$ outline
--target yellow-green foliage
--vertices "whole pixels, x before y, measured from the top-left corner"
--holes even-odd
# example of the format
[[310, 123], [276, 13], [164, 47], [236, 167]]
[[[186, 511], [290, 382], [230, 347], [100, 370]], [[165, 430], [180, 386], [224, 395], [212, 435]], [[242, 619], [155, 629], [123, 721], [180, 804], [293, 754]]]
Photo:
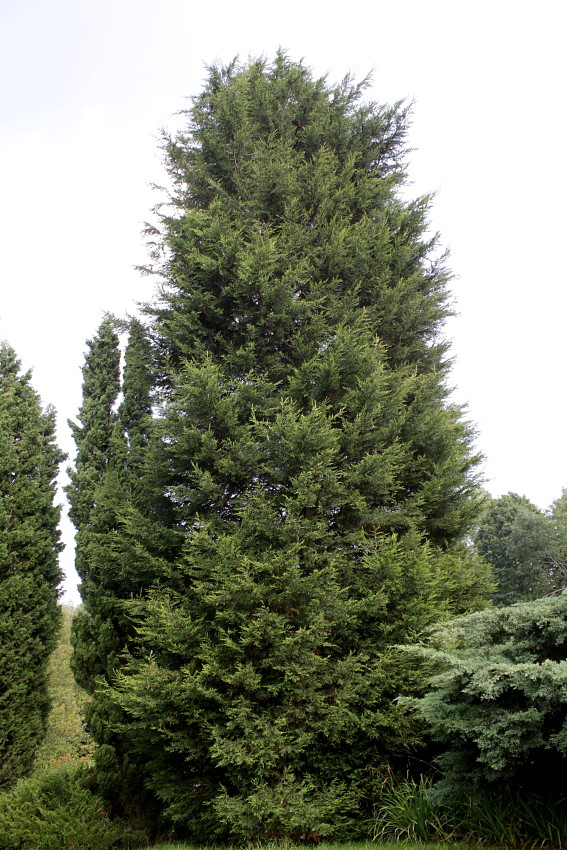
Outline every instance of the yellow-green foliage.
[[60, 765], [56, 768], [35, 771], [31, 776], [20, 780], [15, 787], [0, 797], [0, 850], [108, 850], [118, 846], [118, 842], [129, 833], [123, 824], [111, 820], [107, 817], [101, 798], [89, 790], [89, 772], [87, 768]]
[[52, 705], [45, 739], [38, 752], [35, 764], [36, 769], [54, 767], [65, 762], [86, 761], [90, 760], [95, 746], [84, 727], [82, 715], [88, 696], [75, 682], [70, 666], [70, 661], [72, 650], [70, 640], [71, 624], [75, 611], [72, 607], [63, 606], [62, 627], [57, 645], [50, 659], [49, 672], [49, 691]]

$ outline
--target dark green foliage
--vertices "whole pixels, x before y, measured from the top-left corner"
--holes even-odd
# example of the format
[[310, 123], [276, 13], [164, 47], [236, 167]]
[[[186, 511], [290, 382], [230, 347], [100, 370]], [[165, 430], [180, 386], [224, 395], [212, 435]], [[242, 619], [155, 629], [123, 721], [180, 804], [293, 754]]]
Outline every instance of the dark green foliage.
[[114, 464], [118, 449], [116, 434], [117, 415], [115, 409], [120, 387], [120, 362], [119, 341], [111, 316], [102, 321], [95, 339], [87, 342], [88, 349], [83, 370], [83, 402], [79, 412], [79, 424], [69, 422], [77, 447], [77, 454], [74, 468], [68, 469], [71, 482], [67, 489], [70, 506], [70, 517], [78, 532], [76, 567], [82, 580], [86, 579], [89, 573], [88, 565], [82, 557], [81, 533], [88, 530], [93, 523], [93, 515], [96, 505], [95, 494], [104, 477], [105, 472]]
[[445, 775], [438, 787], [440, 792], [457, 795], [462, 792], [483, 793], [488, 789], [505, 790], [511, 783], [525, 795], [531, 793], [561, 796], [564, 788], [563, 779], [567, 765], [567, 705], [565, 669], [567, 664], [567, 595], [566, 591], [556, 596], [474, 614], [448, 624], [435, 633], [431, 646], [422, 649], [422, 654], [435, 663], [440, 670], [431, 682], [432, 688], [422, 699], [412, 701], [418, 712], [427, 723], [434, 737], [448, 749], [439, 759]]
[[58, 591], [61, 575], [58, 564], [58, 554], [61, 550], [58, 527], [60, 509], [54, 505], [56, 477], [59, 463], [65, 458], [55, 444], [55, 416], [52, 408], [42, 413], [39, 397], [30, 385], [30, 374], [20, 374], [20, 364], [11, 348], [3, 342], [0, 346], [0, 787], [8, 785], [29, 772], [37, 749], [44, 735], [49, 704], [46, 679], [49, 656], [55, 644], [59, 624]]
[[549, 517], [553, 530], [553, 546], [551, 552], [552, 557], [548, 563], [548, 574], [552, 590], [561, 589], [567, 587], [567, 489], [564, 488], [560, 497], [553, 502], [548, 512]]
[[[132, 663], [119, 678], [119, 702], [134, 720], [133, 737], [148, 761], [151, 785], [168, 805], [167, 815], [204, 837], [230, 835], [240, 840], [269, 835], [340, 834], [343, 828], [354, 829], [361, 795], [373, 795], [384, 777], [389, 756], [407, 752], [420, 737], [415, 725], [395, 704], [396, 693], [414, 689], [418, 678], [414, 664], [392, 646], [443, 615], [447, 595], [442, 572], [454, 570], [461, 588], [466, 583], [465, 569], [450, 555], [444, 565], [434, 551], [407, 537], [401, 542], [381, 537], [366, 541], [366, 552], [355, 565], [336, 552], [325, 565], [301, 569], [302, 544], [246, 556], [241, 535], [213, 537], [204, 529], [189, 541], [182, 569], [187, 589], [183, 595], [155, 591], [144, 607], [141, 647], [153, 651], [148, 663]], [[474, 587], [468, 601], [477, 602]]]
[[544, 513], [526, 498], [510, 493], [488, 503], [477, 531], [475, 543], [476, 551], [492, 566], [494, 578], [498, 586], [493, 601], [498, 605], [506, 605], [539, 598], [565, 585], [565, 576], [560, 564], [567, 553], [567, 530], [561, 520], [562, 501], [557, 500], [556, 516]]
[[[125, 444], [119, 429], [116, 408], [120, 385], [120, 360], [119, 341], [112, 318], [106, 317], [101, 324], [96, 337], [87, 343], [88, 349], [83, 370], [83, 401], [79, 414], [79, 424], [69, 422], [78, 449], [74, 467], [68, 470], [71, 483], [67, 487], [70, 517], [76, 529], [76, 544], [75, 565], [81, 579], [81, 590], [84, 606], [73, 622], [75, 649], [73, 667], [78, 683], [88, 691], [93, 692], [97, 677], [112, 670], [115, 657], [122, 647], [115, 636], [109, 613], [104, 610], [104, 591], [97, 566], [107, 558], [105, 552], [100, 552], [100, 543], [116, 525], [115, 513], [102, 494], [112, 483], [110, 479], [124, 460]], [[108, 605], [113, 607], [113, 600], [109, 599]]]
[[138, 488], [147, 461], [146, 452], [152, 425], [152, 400], [154, 389], [153, 353], [145, 329], [137, 319], [132, 319], [128, 325], [128, 343], [126, 347], [122, 388], [123, 397], [119, 410], [119, 420], [128, 445], [128, 451], [126, 457], [126, 468], [129, 473], [128, 482], [132, 488]]
[[[131, 628], [119, 601], [136, 595], [144, 577], [137, 577], [124, 560], [119, 530], [121, 513], [139, 496], [151, 415], [150, 391], [151, 387], [150, 354], [140, 323], [134, 320], [131, 324], [129, 343], [126, 349], [123, 383], [120, 382], [120, 348], [114, 320], [108, 317], [102, 323], [95, 338], [90, 342], [83, 372], [83, 404], [79, 414], [80, 425], [71, 423], [78, 451], [74, 469], [70, 470], [71, 484], [68, 489], [71, 517], [77, 528], [77, 567], [82, 580], [81, 587], [83, 607], [74, 621], [74, 669], [80, 683], [91, 693], [99, 676], [110, 678]], [[121, 390], [123, 398], [119, 407], [118, 400]]]
[[[145, 502], [134, 496], [123, 513], [115, 547], [123, 554], [122, 580], [141, 592], [126, 608], [139, 627], [115, 676], [116, 687], [105, 695], [126, 713], [114, 727], [148, 766], [148, 784], [165, 805], [166, 816], [194, 838], [252, 840], [346, 834], [367, 814], [392, 757], [404, 755], [420, 738], [415, 722], [394, 702], [398, 693], [419, 690], [422, 674], [395, 645], [412, 639], [437, 619], [477, 608], [491, 589], [485, 567], [460, 549], [460, 541], [478, 511], [470, 429], [445, 398], [446, 348], [439, 335], [447, 310], [446, 273], [425, 233], [428, 199], [405, 204], [396, 192], [404, 179], [405, 109], [362, 104], [362, 88], [347, 81], [334, 89], [279, 53], [271, 67], [262, 61], [211, 69], [205, 89], [188, 115], [188, 133], [166, 141], [168, 165], [175, 184], [171, 214], [162, 218], [161, 300], [149, 312], [159, 365], [161, 407], [139, 465]], [[110, 782], [121, 769], [119, 752], [100, 748]]]
[[[255, 383], [268, 404], [284, 397], [294, 401], [303, 415], [315, 404], [338, 416], [346, 402], [343, 419], [355, 418], [350, 427], [353, 444], [359, 427], [384, 441], [386, 471], [374, 500], [389, 516], [382, 524], [392, 531], [417, 523], [440, 544], [461, 536], [473, 514], [469, 429], [459, 420], [459, 411], [444, 406], [445, 344], [439, 341], [440, 326], [447, 313], [446, 271], [434, 258], [435, 242], [424, 239], [428, 198], [407, 205], [395, 193], [404, 178], [404, 142], [406, 110], [361, 104], [361, 88], [347, 81], [335, 90], [280, 54], [271, 68], [257, 61], [245, 68], [211, 69], [209, 81], [190, 114], [188, 134], [167, 141], [168, 164], [177, 188], [172, 203], [178, 214], [163, 219], [163, 240], [167, 248], [161, 306], [154, 311], [157, 340], [170, 364], [180, 363], [183, 382], [183, 362], [189, 358], [189, 369], [216, 367], [228, 393], [237, 384]], [[357, 380], [373, 383], [373, 395], [361, 409], [361, 395]], [[375, 433], [363, 410], [384, 421], [381, 434]], [[363, 443], [358, 452], [368, 454], [373, 444]], [[392, 415], [397, 417], [394, 430], [387, 431]], [[356, 456], [348, 461], [361, 471]]]
[[438, 365], [443, 346], [431, 345], [446, 311], [445, 273], [437, 266], [422, 263], [432, 245], [423, 240], [427, 199], [408, 205], [396, 200], [395, 189], [402, 181], [407, 109], [361, 104], [362, 86], [353, 86], [349, 80], [332, 90], [323, 79], [314, 80], [306, 67], [289, 62], [281, 53], [270, 68], [260, 60], [241, 70], [237, 65], [211, 69], [208, 82], [189, 116], [188, 134], [166, 141], [168, 166], [178, 189], [174, 198], [180, 215], [165, 220], [169, 292], [159, 326], [169, 354], [180, 358], [202, 350], [237, 362], [241, 374], [260, 365], [270, 379], [286, 378], [291, 369], [315, 354], [329, 324], [350, 323], [365, 308], [372, 326], [377, 327], [394, 363], [418, 362]]

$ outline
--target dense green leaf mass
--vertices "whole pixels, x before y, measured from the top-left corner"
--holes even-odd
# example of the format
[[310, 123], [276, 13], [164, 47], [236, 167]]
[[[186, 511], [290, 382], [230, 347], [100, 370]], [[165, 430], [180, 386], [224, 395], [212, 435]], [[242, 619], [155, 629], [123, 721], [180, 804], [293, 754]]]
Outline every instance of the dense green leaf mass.
[[496, 605], [508, 605], [516, 602], [533, 600], [559, 590], [567, 584], [566, 562], [567, 546], [566, 500], [564, 495], [553, 503], [550, 511], [545, 513], [526, 498], [513, 493], [509, 493], [497, 499], [490, 500], [484, 511], [475, 536], [475, 550], [492, 566], [494, 578], [498, 586], [493, 598]]
[[[231, 393], [251, 389], [241, 413], [247, 428], [250, 408], [271, 422], [280, 399], [294, 403], [298, 416], [311, 416], [315, 405], [336, 431], [344, 420], [348, 438], [336, 438], [343, 460], [368, 481], [377, 475], [372, 463], [380, 467], [380, 483], [366, 498], [374, 524], [397, 532], [417, 523], [432, 540], [443, 544], [463, 535], [474, 512], [470, 431], [445, 401], [446, 346], [439, 333], [447, 311], [447, 273], [435, 253], [435, 239], [426, 238], [428, 198], [405, 203], [398, 190], [403, 182], [407, 109], [361, 103], [362, 87], [347, 81], [335, 89], [280, 53], [271, 67], [262, 61], [211, 69], [208, 82], [189, 114], [188, 133], [166, 141], [167, 163], [176, 188], [171, 200], [174, 213], [163, 218], [161, 238], [165, 254], [161, 305], [154, 310], [154, 331], [169, 365], [178, 364], [177, 384], [192, 386], [195, 371], [204, 370], [200, 381], [221, 381], [228, 408]], [[209, 421], [207, 386], [200, 390], [200, 420], [193, 425], [218, 440], [233, 427], [233, 421]], [[191, 475], [184, 462], [181, 480]], [[251, 468], [243, 472], [248, 490]]]
[[[341, 834], [368, 813], [391, 758], [407, 752], [420, 736], [413, 720], [394, 703], [397, 693], [419, 688], [421, 673], [393, 646], [414, 638], [434, 620], [479, 607], [490, 589], [486, 568], [459, 545], [478, 510], [471, 431], [458, 408], [447, 404], [445, 346], [440, 334], [447, 309], [447, 274], [427, 233], [428, 198], [406, 203], [401, 196], [407, 110], [362, 103], [363, 88], [347, 80], [335, 89], [280, 53], [274, 61], [211, 68], [205, 88], [188, 113], [188, 131], [164, 142], [174, 189], [155, 237], [161, 298], [148, 311], [157, 366], [152, 425], [147, 402], [130, 406], [124, 401], [118, 418], [130, 476], [123, 503], [88, 556], [90, 574], [85, 600], [96, 644], [110, 627], [112, 605], [137, 623], [136, 631], [113, 631], [126, 654], [114, 655], [102, 674], [116, 686], [94, 697], [124, 713], [110, 725], [128, 743], [128, 763], [146, 764], [148, 785], [163, 803], [166, 816], [192, 837], [243, 840]], [[99, 774], [114, 778], [124, 769], [123, 754], [100, 729]], [[99, 481], [95, 518], [116, 488], [117, 472], [109, 467]], [[148, 428], [139, 449], [125, 429], [133, 408]], [[150, 390], [141, 370], [136, 385]]]
[[55, 644], [59, 620], [57, 601], [61, 574], [57, 563], [60, 549], [58, 525], [60, 509], [54, 505], [56, 477], [59, 463], [65, 458], [55, 444], [55, 415], [53, 409], [42, 412], [38, 395], [30, 384], [31, 375], [20, 373], [20, 364], [13, 350], [4, 342], [0, 346], [0, 786], [8, 785], [29, 772], [37, 749], [44, 735], [49, 704], [46, 677], [49, 655]]
[[438, 788], [443, 794], [483, 793], [489, 789], [504, 790], [512, 783], [524, 793], [551, 794], [556, 799], [563, 796], [565, 770], [567, 766], [567, 591], [556, 596], [477, 613], [448, 624], [437, 631], [430, 646], [421, 652], [436, 664], [439, 671], [432, 681], [432, 690], [414, 704], [437, 738], [447, 749], [439, 760], [445, 775]]

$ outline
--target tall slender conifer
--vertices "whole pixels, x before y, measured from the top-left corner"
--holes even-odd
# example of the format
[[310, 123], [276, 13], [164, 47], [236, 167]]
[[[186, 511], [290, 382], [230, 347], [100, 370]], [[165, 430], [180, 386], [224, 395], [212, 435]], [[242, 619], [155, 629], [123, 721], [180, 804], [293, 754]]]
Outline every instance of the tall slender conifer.
[[[74, 619], [72, 664], [77, 680], [91, 695], [86, 717], [89, 730], [99, 746], [95, 754], [101, 787], [112, 799], [112, 811], [127, 812], [139, 825], [147, 820], [141, 810], [152, 808], [142, 789], [141, 767], [133, 761], [127, 734], [117, 735], [114, 726], [122, 720], [122, 712], [101, 689], [101, 684], [111, 682], [122, 653], [126, 651], [135, 632], [132, 619], [125, 607], [125, 600], [136, 598], [153, 584], [159, 573], [140, 566], [122, 529], [124, 518], [144, 505], [145, 516], [150, 514], [149, 475], [147, 457], [152, 424], [153, 355], [143, 327], [135, 318], [124, 324], [106, 316], [88, 347], [83, 372], [83, 400], [78, 423], [71, 423], [77, 446], [77, 455], [68, 490], [71, 517], [76, 526], [76, 562], [81, 581], [82, 607]], [[119, 331], [128, 332], [122, 370]]]
[[54, 504], [58, 466], [65, 457], [55, 443], [55, 415], [52, 407], [42, 412], [38, 395], [32, 387], [30, 373], [22, 374], [14, 351], [4, 342], [0, 346], [0, 788], [11, 784], [30, 771], [37, 748], [45, 733], [49, 704], [46, 679], [49, 656], [55, 644], [60, 617], [57, 601], [61, 574], [58, 564], [58, 555], [62, 548], [58, 526], [61, 509]]

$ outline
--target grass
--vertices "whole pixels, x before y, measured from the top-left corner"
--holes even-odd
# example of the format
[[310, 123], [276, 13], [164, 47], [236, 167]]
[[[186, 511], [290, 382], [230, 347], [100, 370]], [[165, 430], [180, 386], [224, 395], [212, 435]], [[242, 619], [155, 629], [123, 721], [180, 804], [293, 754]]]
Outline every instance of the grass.
[[70, 666], [72, 650], [70, 639], [71, 623], [75, 612], [73, 608], [62, 606], [63, 617], [61, 631], [57, 645], [51, 657], [49, 667], [49, 691], [52, 705], [49, 717], [46, 736], [37, 754], [34, 766], [35, 771], [55, 767], [65, 763], [89, 762], [92, 757], [95, 745], [84, 728], [82, 712], [89, 696], [76, 684]]
[[500, 794], [488, 793], [477, 799], [465, 796], [444, 802], [435, 802], [431, 795], [431, 782], [423, 779], [420, 785], [412, 781], [399, 781], [384, 791], [376, 815], [374, 838], [382, 843], [392, 839], [398, 842], [432, 842], [476, 844], [521, 848], [544, 847], [567, 848], [567, 801], [558, 799], [551, 802], [535, 795], [523, 795], [513, 787]]

